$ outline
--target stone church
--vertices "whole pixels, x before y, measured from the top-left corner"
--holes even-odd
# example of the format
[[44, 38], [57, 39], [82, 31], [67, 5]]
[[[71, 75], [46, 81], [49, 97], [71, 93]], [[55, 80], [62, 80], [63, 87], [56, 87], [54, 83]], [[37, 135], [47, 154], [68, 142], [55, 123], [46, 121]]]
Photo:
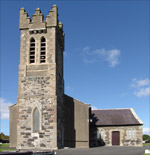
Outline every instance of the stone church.
[[[102, 141], [107, 145], [142, 145], [142, 127], [143, 123], [137, 116], [133, 110], [128, 109], [127, 114], [125, 108], [120, 111], [115, 110], [107, 111], [103, 110], [91, 111], [90, 105], [82, 103], [82, 102], [64, 94], [63, 63], [64, 39], [63, 24], [58, 19], [58, 10], [56, 5], [53, 5], [52, 8], [44, 21], [43, 15], [38, 7], [32, 17], [32, 21], [23, 7], [20, 10], [20, 20], [19, 27], [21, 32], [20, 47], [20, 55], [19, 74], [17, 103], [9, 107], [10, 113], [10, 146], [23, 150], [46, 150], [57, 149], [66, 147], [85, 148], [92, 146], [96, 146], [100, 145]], [[134, 138], [130, 137], [131, 133], [133, 133], [134, 128]], [[119, 139], [117, 143], [111, 142], [117, 139]], [[116, 135], [111, 133], [117, 131]], [[118, 120], [118, 116], [122, 116]], [[113, 134], [114, 139], [111, 138]]]

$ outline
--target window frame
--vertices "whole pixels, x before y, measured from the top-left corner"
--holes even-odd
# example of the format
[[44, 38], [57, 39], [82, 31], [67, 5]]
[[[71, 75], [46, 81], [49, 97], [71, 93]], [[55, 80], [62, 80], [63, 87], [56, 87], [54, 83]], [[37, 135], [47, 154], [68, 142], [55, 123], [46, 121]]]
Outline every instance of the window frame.
[[30, 42], [29, 55], [29, 64], [34, 64], [36, 59], [35, 56], [36, 58], [36, 53], [35, 55], [36, 51], [35, 52], [36, 48], [36, 42], [34, 37], [32, 37], [30, 38]]
[[128, 138], [130, 139], [134, 139], [136, 137], [135, 134], [136, 130], [133, 128], [129, 129], [128, 130]]
[[104, 129], [101, 129], [100, 132], [101, 139], [104, 139]]
[[[32, 131], [33, 133], [37, 133], [40, 132], [40, 131], [41, 127], [40, 129], [41, 124], [40, 119], [40, 112], [38, 108], [36, 106], [33, 110], [32, 115]], [[38, 113], [38, 129], [36, 130], [34, 125], [35, 121], [35, 118], [34, 120], [35, 117], [34, 116], [36, 109]]]
[[96, 138], [98, 139], [102, 138], [101, 137], [99, 129], [97, 129]]
[[[40, 61], [41, 65], [42, 63], [46, 63], [46, 39], [43, 35], [40, 40]], [[41, 40], [44, 39], [44, 41]]]
[[128, 129], [128, 138], [131, 139], [132, 137], [131, 129]]
[[97, 139], [103, 139], [104, 141], [104, 129], [97, 129]]
[[135, 129], [132, 129], [131, 132], [131, 137], [134, 138], [135, 138]]

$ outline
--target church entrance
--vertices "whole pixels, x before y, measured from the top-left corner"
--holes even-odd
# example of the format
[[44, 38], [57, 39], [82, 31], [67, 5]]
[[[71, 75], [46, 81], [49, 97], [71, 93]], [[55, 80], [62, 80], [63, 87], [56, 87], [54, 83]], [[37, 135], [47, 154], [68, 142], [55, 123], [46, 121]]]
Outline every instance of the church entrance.
[[112, 145], [120, 145], [120, 132], [118, 131], [113, 131], [112, 134]]

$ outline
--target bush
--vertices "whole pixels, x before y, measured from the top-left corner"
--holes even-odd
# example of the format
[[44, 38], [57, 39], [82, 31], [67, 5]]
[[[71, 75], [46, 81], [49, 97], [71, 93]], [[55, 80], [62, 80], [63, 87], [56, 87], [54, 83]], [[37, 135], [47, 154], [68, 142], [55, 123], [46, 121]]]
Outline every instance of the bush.
[[148, 135], [143, 135], [143, 139], [144, 141], [149, 140], [150, 140], [150, 136]]
[[9, 143], [9, 136], [6, 135], [2, 133], [0, 133], [0, 142], [5, 143]]

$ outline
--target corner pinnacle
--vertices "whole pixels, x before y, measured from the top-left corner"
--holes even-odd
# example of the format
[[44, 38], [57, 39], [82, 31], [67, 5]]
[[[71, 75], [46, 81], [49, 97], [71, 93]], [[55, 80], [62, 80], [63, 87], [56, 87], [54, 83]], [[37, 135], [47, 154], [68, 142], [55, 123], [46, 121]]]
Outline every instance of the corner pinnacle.
[[37, 8], [36, 11], [40, 11], [40, 8]]
[[52, 7], [53, 8], [58, 6], [56, 5], [55, 3]]

